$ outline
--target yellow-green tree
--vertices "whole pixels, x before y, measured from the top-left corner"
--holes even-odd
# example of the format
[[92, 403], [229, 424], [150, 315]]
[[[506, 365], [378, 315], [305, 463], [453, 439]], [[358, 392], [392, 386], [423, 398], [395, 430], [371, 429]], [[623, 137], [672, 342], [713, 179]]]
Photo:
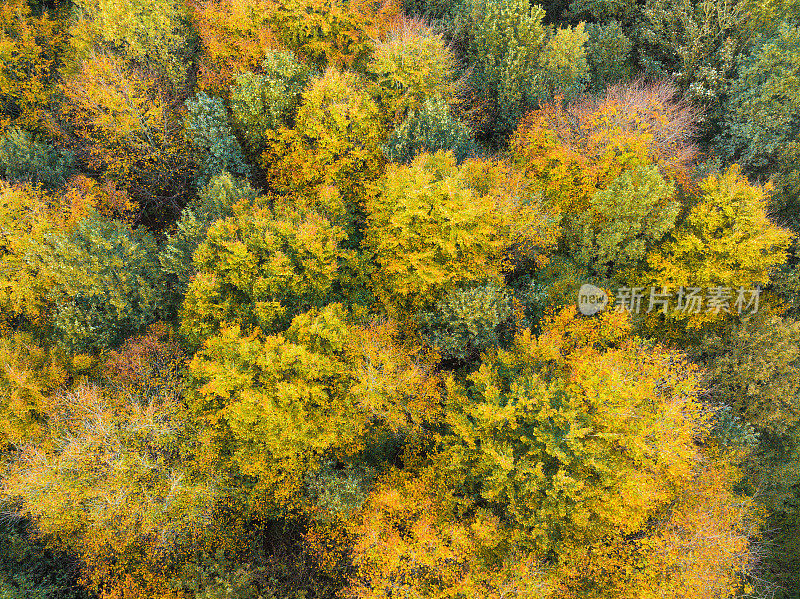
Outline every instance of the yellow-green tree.
[[390, 314], [407, 316], [421, 309], [429, 308], [448, 291], [472, 283], [502, 283], [504, 275], [517, 260], [544, 254], [555, 243], [558, 233], [557, 218], [544, 210], [520, 173], [500, 162], [471, 160], [457, 167], [453, 153], [441, 151], [434, 154], [421, 154], [408, 166], [390, 165], [375, 198], [367, 202], [368, 224], [365, 244], [377, 264], [372, 279], [376, 294]]
[[400, 339], [391, 325], [376, 322], [354, 323], [341, 304], [333, 304], [295, 316], [289, 329], [277, 335], [264, 335], [258, 328], [245, 335], [239, 325], [227, 326], [207, 341], [190, 364], [196, 390], [192, 398], [192, 408], [203, 428], [209, 458], [233, 476], [248, 482], [242, 500], [259, 513], [274, 515], [312, 509], [313, 489], [307, 488], [307, 477], [317, 474], [325, 460], [351, 461], [385, 431], [404, 437], [436, 420], [440, 403], [437, 382], [429, 356]]
[[313, 198], [318, 192], [321, 185], [335, 188], [341, 196], [347, 211], [341, 223], [357, 220], [369, 185], [381, 175], [385, 162], [380, 148], [386, 137], [377, 103], [366, 92], [363, 78], [353, 73], [329, 68], [322, 76], [311, 82], [303, 93], [293, 129], [280, 128], [277, 144], [263, 154], [262, 160], [269, 171], [271, 183], [282, 193], [294, 193]]
[[538, 552], [569, 556], [577, 549], [611, 535], [628, 535], [643, 529], [650, 519], [673, 500], [675, 492], [690, 482], [696, 454], [694, 439], [703, 429], [698, 394], [698, 377], [688, 363], [670, 352], [625, 340], [630, 330], [626, 315], [604, 314], [594, 321], [577, 317], [574, 306], [560, 312], [537, 339], [527, 329], [517, 336], [511, 349], [488, 350], [479, 369], [470, 375], [466, 387], [451, 379], [448, 384], [450, 434], [441, 464], [467, 493], [483, 499], [496, 513], [508, 519], [518, 541]]
[[295, 315], [312, 307], [323, 307], [333, 295], [340, 266], [351, 254], [338, 246], [346, 234], [319, 214], [291, 211], [276, 216], [268, 207], [243, 204], [234, 207], [234, 215], [217, 221], [209, 227], [205, 239], [194, 253], [194, 265], [197, 272], [189, 285], [181, 312], [181, 330], [193, 348], [197, 348], [226, 324], [243, 326], [245, 333], [255, 327], [270, 333], [285, 329]]

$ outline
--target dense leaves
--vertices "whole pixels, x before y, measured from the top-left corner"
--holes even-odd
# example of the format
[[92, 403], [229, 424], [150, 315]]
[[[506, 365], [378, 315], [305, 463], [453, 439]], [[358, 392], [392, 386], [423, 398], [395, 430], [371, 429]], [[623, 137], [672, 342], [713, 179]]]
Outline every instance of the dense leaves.
[[8, 0], [0, 5], [0, 597], [66, 599], [607, 599], [791, 599], [800, 590], [800, 262], [797, 158], [798, 0], [550, 0], [539, 7], [524, 0]]

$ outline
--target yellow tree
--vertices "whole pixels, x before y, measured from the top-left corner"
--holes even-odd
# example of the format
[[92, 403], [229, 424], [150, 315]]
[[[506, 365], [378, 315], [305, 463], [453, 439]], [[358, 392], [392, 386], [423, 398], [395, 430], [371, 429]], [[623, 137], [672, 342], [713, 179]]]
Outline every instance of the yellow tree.
[[379, 193], [367, 203], [368, 217], [365, 245], [376, 264], [372, 279], [374, 289], [388, 313], [401, 319], [421, 309], [429, 308], [449, 290], [471, 283], [504, 283], [503, 278], [516, 260], [538, 256], [540, 260], [555, 243], [559, 231], [556, 217], [543, 209], [521, 173], [500, 162], [471, 160], [458, 167], [452, 152], [440, 151], [434, 154], [420, 154], [410, 166], [390, 165], [380, 184]]
[[32, 16], [29, 4], [23, 0], [10, 0], [0, 5], [0, 131], [11, 125], [17, 125], [27, 130], [45, 133], [55, 133], [51, 112], [57, 91], [56, 81], [60, 54], [66, 39], [64, 24], [51, 18], [46, 11], [42, 16]]
[[70, 103], [69, 111], [88, 164], [99, 171], [138, 201], [142, 210], [148, 211], [168, 209], [177, 210], [179, 198], [185, 187], [188, 177], [188, 147], [184, 137], [180, 90], [158, 83], [153, 73], [130, 66], [110, 53], [101, 51], [82, 63], [79, 72], [67, 79], [64, 90]]

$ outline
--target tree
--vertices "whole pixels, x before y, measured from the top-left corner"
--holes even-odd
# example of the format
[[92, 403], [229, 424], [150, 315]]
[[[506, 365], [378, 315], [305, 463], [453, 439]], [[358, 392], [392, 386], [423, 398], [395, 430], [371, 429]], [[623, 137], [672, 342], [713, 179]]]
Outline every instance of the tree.
[[647, 255], [674, 226], [682, 205], [674, 198], [674, 189], [660, 174], [655, 164], [635, 168], [620, 175], [604, 189], [597, 192], [591, 197], [587, 210], [574, 219], [575, 227], [570, 233], [570, 245], [581, 264], [603, 274], [610, 263], [619, 268], [634, 265], [644, 260]]
[[228, 99], [229, 89], [237, 73], [257, 70], [268, 53], [279, 48], [272, 31], [267, 23], [269, 2], [264, 0], [249, 0], [242, 2], [236, 2], [232, 0], [202, 0], [192, 4], [193, 20], [202, 45], [199, 56], [198, 77], [198, 86], [202, 91]]
[[359, 220], [360, 206], [368, 193], [367, 186], [381, 175], [385, 162], [380, 148], [386, 136], [382, 125], [377, 104], [365, 91], [363, 79], [355, 74], [330, 68], [322, 76], [314, 80], [303, 93], [293, 130], [281, 129], [278, 142], [261, 156], [264, 166], [269, 169], [270, 182], [280, 193], [293, 193], [310, 198], [318, 194], [321, 186], [335, 187], [347, 207], [350, 223], [345, 219], [344, 226], [349, 227]]
[[231, 128], [227, 113], [221, 100], [200, 92], [194, 100], [187, 101], [187, 112], [185, 124], [189, 140], [198, 155], [199, 171], [196, 177], [196, 186], [201, 189], [214, 176], [224, 171], [239, 175], [246, 175], [251, 171], [245, 160], [242, 149]]
[[34, 141], [26, 131], [11, 126], [0, 138], [0, 176], [10, 182], [28, 181], [39, 182], [52, 187], [64, 182], [65, 178], [73, 166], [74, 156], [71, 152], [57, 149], [50, 144]]
[[294, 118], [301, 100], [301, 95], [312, 74], [310, 69], [298, 61], [291, 52], [268, 52], [261, 65], [261, 74], [255, 74], [248, 71], [237, 75], [231, 89], [231, 107], [234, 123], [242, 136], [253, 151], [263, 150], [281, 126], [291, 127], [294, 123]]
[[348, 253], [339, 247], [344, 231], [316, 213], [288, 212], [277, 216], [267, 207], [241, 204], [233, 207], [233, 216], [218, 220], [209, 227], [206, 238], [194, 252], [194, 267], [197, 273], [189, 285], [181, 312], [181, 330], [192, 348], [197, 349], [225, 325], [239, 324], [247, 335], [255, 326], [268, 333], [283, 331], [295, 315], [312, 307], [323, 307], [335, 292], [339, 267], [348, 257]]
[[[545, 13], [540, 6], [531, 7], [528, 2], [516, 1], [507, 3], [496, 0], [482, 0], [475, 3], [466, 35], [468, 39], [467, 54], [469, 61], [474, 67], [470, 81], [476, 95], [474, 102], [487, 106], [480, 117], [481, 127], [500, 133], [512, 130], [522, 115], [522, 111], [534, 101], [532, 94], [536, 92], [525, 84], [534, 78], [539, 54], [546, 41], [546, 32], [542, 22]], [[491, 98], [496, 98], [493, 104]]]
[[418, 109], [409, 111], [404, 121], [394, 128], [383, 148], [384, 155], [390, 162], [408, 164], [418, 155], [424, 152], [433, 153], [439, 150], [451, 150], [459, 164], [470, 154], [474, 152], [475, 146], [471, 130], [453, 115], [445, 102], [439, 98], [425, 98]]
[[454, 359], [458, 361], [467, 361], [475, 358], [483, 351], [499, 344], [502, 325], [507, 325], [513, 314], [512, 305], [512, 298], [508, 290], [492, 284], [473, 288], [454, 290], [438, 301], [432, 312], [423, 312], [417, 316], [422, 337], [440, 352], [444, 359]]
[[80, 144], [81, 156], [91, 168], [101, 172], [119, 187], [127, 190], [149, 217], [178, 208], [178, 199], [184, 192], [187, 180], [188, 148], [183, 130], [183, 116], [179, 113], [183, 104], [179, 87], [158, 83], [151, 72], [129, 66], [111, 54], [101, 52], [80, 64], [80, 71], [66, 80], [64, 90], [69, 101], [72, 118]]
[[64, 353], [56, 348], [41, 347], [30, 334], [18, 332], [0, 337], [0, 357], [3, 365], [0, 371], [0, 451], [8, 444], [20, 446], [32, 440], [42, 441], [52, 402], [52, 394], [67, 383], [68, 377], [75, 373], [72, 362]]
[[746, 3], [731, 3], [717, 0], [697, 2], [690, 0], [647, 0], [630, 31], [638, 49], [640, 63], [646, 73], [659, 77], [673, 76], [675, 81], [692, 101], [704, 106], [705, 110], [700, 122], [707, 131], [712, 121], [724, 115], [721, 102], [728, 90], [737, 59], [748, 42], [751, 13]]
[[449, 291], [470, 284], [502, 283], [504, 274], [512, 267], [512, 261], [543, 254], [553, 245], [558, 233], [556, 218], [542, 209], [521, 174], [500, 162], [469, 160], [457, 168], [453, 153], [440, 151], [433, 154], [421, 154], [408, 166], [390, 165], [380, 185], [379, 194], [367, 204], [368, 224], [364, 243], [377, 264], [372, 277], [373, 288], [389, 314], [400, 319], [432, 306]]
[[5, 130], [10, 124], [29, 131], [47, 134], [55, 133], [50, 110], [57, 96], [57, 70], [60, 65], [59, 56], [66, 40], [64, 24], [51, 18], [46, 12], [40, 16], [33, 16], [29, 4], [23, 0], [9, 0], [0, 7], [0, 130]]
[[585, 24], [581, 22], [575, 27], [560, 27], [550, 36], [542, 50], [538, 59], [539, 73], [538, 93], [540, 102], [546, 101], [558, 95], [568, 101], [576, 97], [583, 92], [588, 83], [589, 69], [586, 57], [585, 45], [589, 38], [589, 34], [584, 29]]
[[110, 53], [128, 68], [133, 67], [155, 73], [157, 78], [162, 76], [170, 86], [185, 86], [191, 45], [191, 31], [188, 26], [188, 12], [185, 5], [175, 0], [159, 0], [152, 2], [141, 0], [124, 0], [120, 2], [105, 0], [94, 2], [77, 0], [77, 18], [71, 30], [70, 44], [75, 49], [78, 66], [83, 62], [93, 60], [97, 54]]
[[91, 589], [107, 597], [181, 597], [170, 585], [172, 578], [192, 561], [195, 547], [205, 535], [214, 512], [216, 478], [213, 473], [192, 471], [193, 427], [184, 408], [174, 393], [152, 398], [141, 404], [136, 396], [117, 395], [92, 385], [83, 385], [58, 397], [50, 416], [50, 433], [55, 441], [50, 448], [28, 444], [3, 483], [2, 494], [17, 501], [19, 515], [31, 517], [43, 538], [55, 549], [77, 553], [84, 565], [83, 582]]
[[469, 376], [466, 387], [451, 378], [447, 383], [449, 405], [448, 422], [451, 428], [441, 466], [465, 493], [482, 498], [495, 513], [505, 515], [518, 540], [533, 550], [569, 556], [574, 550], [612, 535], [627, 535], [642, 529], [650, 518], [672, 501], [676, 489], [689, 483], [695, 459], [694, 437], [704, 430], [697, 401], [698, 380], [693, 368], [681, 357], [659, 348], [650, 349], [624, 339], [630, 330], [625, 315], [609, 313], [592, 320], [576, 318], [573, 306], [555, 316], [544, 334], [535, 339], [528, 329], [519, 334], [510, 350], [488, 350], [480, 368]]
[[317, 492], [306, 488], [307, 478], [316, 476], [324, 461], [330, 459], [351, 463], [382, 430], [405, 436], [435, 417], [440, 401], [430, 361], [408, 344], [400, 341], [393, 327], [373, 322], [362, 326], [352, 322], [341, 304], [331, 304], [296, 316], [287, 330], [277, 335], [264, 335], [258, 328], [246, 336], [239, 325], [227, 326], [207, 341], [190, 364], [195, 386], [192, 408], [208, 434], [209, 451], [219, 466], [248, 481], [243, 500], [262, 513], [277, 515], [311, 509], [310, 501]]
[[45, 281], [51, 281], [46, 293], [53, 325], [59, 338], [71, 349], [82, 352], [109, 347], [153, 321], [161, 300], [161, 285], [155, 241], [150, 234], [139, 229], [133, 230], [122, 222], [110, 220], [92, 210], [70, 230], [61, 232], [36, 241], [34, 248], [35, 256]]
[[509, 555], [505, 561], [496, 557], [498, 546], [502, 545], [505, 532], [500, 520], [482, 509], [473, 517], [454, 518], [451, 509], [453, 503], [431, 472], [415, 474], [392, 470], [382, 477], [369, 497], [356, 531], [358, 535], [354, 549], [354, 564], [358, 570], [344, 596], [350, 599], [375, 599], [397, 593], [412, 597], [488, 597], [496, 599], [507, 595], [529, 599], [555, 596], [556, 585], [539, 559], [525, 555]]
[[54, 202], [52, 197], [38, 188], [25, 184], [12, 186], [0, 180], [0, 272], [0, 303], [5, 318], [22, 315], [34, 326], [44, 326], [48, 309], [46, 296], [52, 283], [40, 266], [37, 244], [50, 236], [56, 235], [70, 228], [87, 213], [89, 207], [81, 195], [74, 204]]
[[241, 202], [251, 205], [256, 202], [257, 192], [246, 180], [238, 180], [227, 171], [212, 178], [188, 204], [183, 210], [174, 232], [168, 234], [166, 242], [159, 252], [159, 260], [165, 274], [172, 279], [176, 286], [175, 290], [179, 296], [185, 295], [186, 289], [196, 272], [193, 261], [194, 252], [205, 239], [209, 226], [217, 220], [233, 216], [233, 207]]
[[613, 20], [604, 24], [586, 24], [586, 32], [589, 36], [586, 45], [586, 58], [589, 64], [593, 89], [598, 92], [602, 92], [607, 85], [627, 80], [631, 76], [633, 71], [630, 57], [632, 46], [632, 41], [625, 33], [619, 22]]
[[543, 191], [545, 200], [573, 216], [580, 214], [587, 209], [590, 199], [598, 190], [606, 187], [624, 171], [652, 163], [658, 164], [661, 174], [691, 189], [691, 168], [698, 149], [692, 140], [695, 130], [696, 110], [683, 100], [675, 98], [676, 89], [666, 82], [650, 83], [639, 80], [631, 83], [609, 86], [601, 98], [581, 98], [564, 107], [552, 102], [528, 114], [512, 138], [511, 147], [516, 160]]
[[674, 288], [681, 286], [734, 288], [768, 283], [771, 270], [786, 262], [786, 254], [792, 234], [772, 223], [766, 213], [767, 188], [749, 183], [736, 164], [721, 174], [710, 175], [700, 183], [702, 194], [700, 201], [691, 209], [685, 221], [673, 231], [669, 240], [649, 256], [648, 260], [657, 284]]
[[275, 3], [271, 8], [268, 22], [278, 41], [283, 47], [296, 53], [306, 62], [319, 68], [334, 67], [338, 69], [353, 68], [363, 68], [373, 48], [373, 40], [380, 38], [399, 15], [399, 4], [388, 0], [291, 0]]
[[427, 97], [439, 98], [449, 104], [455, 103], [456, 71], [455, 57], [442, 38], [418, 21], [404, 19], [390, 33], [387, 39], [376, 44], [370, 60], [365, 69], [377, 85], [376, 93], [380, 99], [382, 108], [389, 121], [397, 125], [412, 111], [419, 109]]
[[773, 36], [757, 44], [750, 56], [743, 60], [737, 78], [733, 81], [725, 113], [723, 132], [716, 141], [716, 147], [728, 161], [737, 160], [749, 175], [763, 179], [773, 177], [777, 193], [772, 203], [782, 218], [796, 228], [796, 205], [800, 196], [800, 173], [796, 165], [798, 157], [798, 120], [797, 113], [800, 108], [800, 88], [797, 83], [800, 72], [800, 26], [783, 23]]

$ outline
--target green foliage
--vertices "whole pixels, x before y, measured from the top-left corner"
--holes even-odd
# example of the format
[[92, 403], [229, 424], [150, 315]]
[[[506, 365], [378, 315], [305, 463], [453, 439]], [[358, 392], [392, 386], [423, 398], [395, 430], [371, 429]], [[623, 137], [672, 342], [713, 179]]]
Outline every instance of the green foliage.
[[335, 469], [336, 461], [328, 459], [323, 462], [322, 467], [307, 476], [306, 481], [310, 495], [316, 507], [317, 518], [324, 522], [332, 522], [339, 518], [347, 520], [357, 515], [362, 509], [367, 498], [369, 490], [375, 478], [375, 471], [372, 467], [349, 464], [340, 469]]
[[198, 189], [204, 187], [212, 177], [225, 171], [242, 176], [249, 174], [251, 168], [246, 164], [241, 146], [231, 130], [227, 113], [221, 99], [199, 92], [195, 99], [186, 101], [187, 111], [185, 124], [190, 142], [198, 155], [199, 171], [195, 178]]
[[4, 599], [89, 599], [90, 595], [87, 590], [78, 584], [79, 573], [77, 560], [72, 555], [49, 551], [40, 540], [35, 538], [35, 530], [27, 520], [10, 519], [0, 523], [0, 596]]
[[617, 21], [613, 20], [604, 24], [586, 24], [586, 32], [589, 36], [586, 45], [586, 57], [589, 64], [594, 91], [603, 91], [607, 85], [629, 79], [633, 73], [632, 65], [630, 59], [632, 42]]
[[459, 164], [474, 150], [475, 146], [470, 129], [462, 122], [452, 115], [446, 103], [439, 98], [425, 98], [419, 109], [410, 111], [403, 122], [394, 129], [382, 151], [390, 162], [408, 164], [418, 155], [425, 152], [433, 153], [439, 150], [451, 150]]
[[639, 166], [623, 173], [611, 182], [607, 188], [597, 191], [591, 198], [587, 209], [573, 218], [574, 228], [570, 232], [569, 242], [573, 248], [573, 255], [582, 264], [604, 274], [610, 263], [617, 267], [634, 265], [641, 261], [674, 226], [682, 207], [674, 196], [674, 187], [663, 178], [655, 165]]
[[588, 82], [589, 68], [586, 58], [585, 45], [589, 38], [589, 34], [585, 30], [585, 25], [582, 21], [575, 27], [558, 28], [549, 38], [538, 58], [539, 71], [538, 75], [539, 101], [546, 101], [558, 95], [563, 97], [564, 101], [570, 101], [583, 92]]
[[639, 10], [636, 2], [632, 0], [572, 0], [569, 5], [569, 14], [572, 19], [576, 19], [580, 17], [588, 17], [592, 20], [597, 22], [598, 26], [602, 26], [610, 22], [618, 21], [626, 24], [632, 22], [639, 13]]
[[546, 42], [546, 33], [542, 21], [545, 13], [540, 6], [531, 6], [527, 0], [477, 0], [474, 4], [467, 33], [468, 37], [467, 55], [469, 62], [473, 67], [470, 84], [479, 96], [481, 102], [491, 103], [488, 116], [490, 129], [497, 132], [506, 132], [512, 130], [522, 115], [524, 109], [535, 101], [537, 92], [530, 84], [536, 73], [539, 54]]
[[628, 329], [623, 316], [609, 313], [591, 321], [575, 318], [575, 307], [560, 312], [547, 332], [536, 339], [526, 329], [508, 351], [498, 349], [487, 352], [480, 368], [469, 376], [465, 387], [450, 379], [447, 392], [453, 403], [447, 419], [452, 429], [441, 464], [463, 490], [484, 502], [512, 525], [519, 541], [530, 547], [565, 555], [576, 548], [611, 535], [634, 533], [672, 500], [676, 489], [687, 483], [692, 475], [695, 436], [703, 432], [695, 397], [698, 382], [689, 364], [678, 355], [623, 342]]
[[213, 178], [184, 209], [178, 222], [176, 231], [170, 234], [159, 254], [159, 259], [164, 273], [176, 281], [176, 292], [181, 296], [185, 294], [186, 288], [196, 272], [193, 261], [194, 252], [205, 238], [208, 227], [215, 221], [232, 215], [234, 205], [240, 202], [251, 204], [255, 201], [257, 193], [246, 180], [237, 180], [230, 173], [226, 172]]
[[74, 162], [74, 153], [57, 149], [47, 143], [37, 142], [25, 131], [15, 127], [10, 127], [0, 138], [0, 176], [11, 182], [28, 181], [41, 183], [48, 186], [57, 186], [63, 183], [66, 177], [72, 169]]
[[261, 66], [262, 72], [257, 74], [248, 71], [237, 75], [234, 83], [231, 88], [231, 110], [236, 127], [251, 149], [256, 150], [263, 149], [270, 138], [271, 133], [283, 125], [292, 126], [297, 108], [300, 103], [302, 92], [312, 74], [310, 69], [298, 61], [291, 52], [276, 51], [268, 53]]
[[215, 335], [223, 324], [239, 324], [247, 331], [256, 326], [266, 332], [275, 332], [285, 329], [296, 314], [312, 306], [321, 307], [331, 298], [340, 265], [349, 254], [338, 247], [345, 235], [343, 230], [317, 214], [292, 211], [275, 216], [269, 208], [241, 204], [234, 207], [232, 216], [215, 221], [208, 230], [207, 235], [194, 254], [194, 264], [197, 274], [190, 282], [181, 313], [181, 330], [193, 348], [197, 348], [207, 339]]
[[721, 333], [705, 336], [701, 348], [708, 370], [710, 391], [717, 401], [725, 402], [739, 422], [732, 428], [746, 428], [756, 433], [757, 441], [744, 462], [745, 482], [750, 489], [757, 489], [756, 497], [768, 509], [771, 547], [762, 575], [770, 583], [782, 586], [789, 591], [800, 583], [797, 577], [797, 532], [800, 521], [800, 489], [797, 484], [800, 477], [800, 322], [761, 311], [748, 319], [744, 319]]
[[737, 415], [760, 431], [775, 435], [781, 435], [800, 426], [800, 322], [770, 315], [763, 310], [752, 317], [733, 324], [721, 334], [707, 336], [702, 343], [713, 385], [712, 390], [715, 397], [731, 406]]
[[124, 223], [107, 219], [92, 211], [71, 230], [57, 234], [38, 242], [36, 252], [42, 271], [52, 282], [47, 294], [52, 310], [52, 323], [62, 341], [69, 347], [80, 352], [111, 346], [154, 320], [161, 301], [161, 282], [157, 262], [157, 249], [153, 237], [140, 229], [134, 230]]
[[646, 75], [663, 77], [673, 75], [676, 81], [692, 100], [707, 107], [707, 117], [722, 117], [720, 101], [727, 92], [736, 62], [747, 41], [749, 13], [746, 3], [723, 0], [646, 0], [636, 24], [630, 31], [640, 54], [640, 62]]
[[515, 129], [524, 112], [559, 94], [571, 99], [583, 90], [589, 73], [584, 46], [588, 38], [582, 23], [577, 26], [551, 30], [543, 26], [544, 10], [525, 1], [475, 0], [466, 30], [466, 53], [472, 69], [467, 84], [473, 95], [470, 102], [479, 128], [495, 134], [506, 134]]
[[796, 211], [800, 196], [800, 170], [797, 165], [800, 154], [800, 142], [798, 137], [800, 118], [800, 27], [783, 23], [773, 37], [764, 40], [742, 64], [738, 76], [732, 85], [724, 119], [725, 128], [723, 134], [717, 141], [718, 151], [729, 160], [736, 160], [752, 175], [764, 178], [775, 174], [777, 193], [774, 206], [782, 211], [781, 216], [794, 226], [798, 226]]
[[512, 315], [512, 300], [508, 290], [496, 285], [488, 285], [479, 287], [454, 290], [437, 302], [433, 312], [428, 312], [418, 315], [420, 331], [424, 339], [439, 351], [443, 358], [463, 362], [476, 358], [481, 352], [499, 343], [501, 327], [508, 322]]

